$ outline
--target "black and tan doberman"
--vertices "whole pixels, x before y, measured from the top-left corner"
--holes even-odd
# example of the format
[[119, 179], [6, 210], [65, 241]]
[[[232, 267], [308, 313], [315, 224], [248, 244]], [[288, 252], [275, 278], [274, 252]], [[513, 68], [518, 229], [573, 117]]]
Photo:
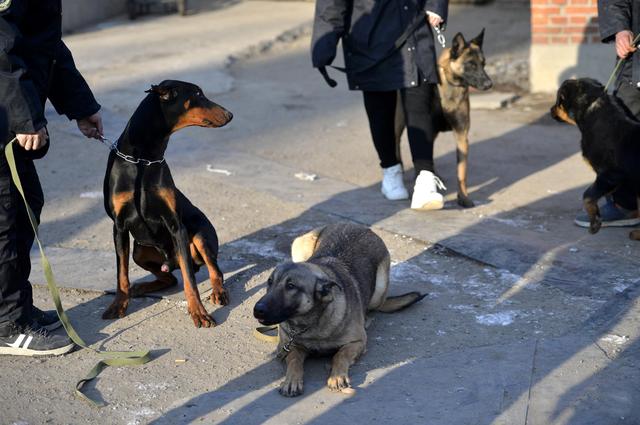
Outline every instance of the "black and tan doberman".
[[[204, 264], [208, 269], [213, 291], [210, 298], [213, 303], [223, 305], [228, 304], [228, 295], [223, 286], [223, 276], [217, 264], [218, 240], [214, 227], [204, 214], [197, 208], [176, 188], [164, 156], [171, 134], [180, 129], [190, 126], [214, 128], [224, 126], [233, 118], [231, 113], [205, 97], [201, 89], [194, 84], [178, 81], [164, 81], [158, 85], [153, 85], [132, 116], [109, 156], [104, 183], [104, 200], [106, 212], [113, 220], [113, 233], [117, 262], [117, 290], [115, 299], [102, 315], [103, 319], [119, 318], [125, 316], [130, 298], [174, 285], [178, 282], [170, 272], [178, 267], [181, 271], [188, 311], [197, 327], [216, 325], [201, 302], [195, 279], [195, 271]], [[139, 266], [155, 275], [156, 280], [130, 286], [129, 269], [130, 235], [134, 238], [132, 258]]]

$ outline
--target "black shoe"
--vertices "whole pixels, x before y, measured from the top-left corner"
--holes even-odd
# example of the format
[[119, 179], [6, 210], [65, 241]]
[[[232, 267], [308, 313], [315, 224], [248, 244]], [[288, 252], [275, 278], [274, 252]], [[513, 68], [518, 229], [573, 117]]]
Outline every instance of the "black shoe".
[[20, 326], [11, 322], [0, 331], [0, 355], [37, 356], [45, 355], [54, 356], [66, 354], [74, 349], [74, 344], [67, 335], [54, 335], [34, 321], [30, 326]]
[[40, 326], [50, 331], [54, 330], [62, 326], [62, 324], [55, 310], [43, 311], [33, 305], [32, 310], [32, 316], [33, 320], [37, 322]]

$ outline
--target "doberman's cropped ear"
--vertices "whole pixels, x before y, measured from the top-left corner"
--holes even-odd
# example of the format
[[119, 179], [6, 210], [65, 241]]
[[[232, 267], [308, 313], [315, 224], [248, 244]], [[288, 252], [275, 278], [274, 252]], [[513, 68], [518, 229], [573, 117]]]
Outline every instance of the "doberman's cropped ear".
[[451, 51], [450, 56], [452, 60], [454, 60], [458, 58], [464, 49], [466, 45], [466, 42], [462, 33], [458, 32], [454, 37], [452, 43]]
[[342, 291], [342, 288], [337, 282], [323, 279], [318, 279], [315, 288], [315, 292], [316, 298], [323, 302], [328, 302], [333, 300], [334, 296], [334, 291], [337, 290]]
[[484, 36], [485, 29], [483, 28], [479, 35], [470, 41], [470, 44], [473, 44], [481, 48], [482, 48]]
[[158, 85], [152, 85], [151, 88], [145, 91], [147, 93], [153, 93], [157, 94], [161, 101], [168, 101], [174, 98], [177, 94], [176, 90], [169, 87]]

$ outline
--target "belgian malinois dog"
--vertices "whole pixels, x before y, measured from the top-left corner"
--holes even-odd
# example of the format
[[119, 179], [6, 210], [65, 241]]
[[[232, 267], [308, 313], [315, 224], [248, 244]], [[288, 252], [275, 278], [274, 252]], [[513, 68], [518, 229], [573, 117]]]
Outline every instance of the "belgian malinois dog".
[[[444, 49], [438, 60], [439, 83], [434, 96], [432, 96], [431, 115], [435, 138], [439, 132], [453, 131], [457, 146], [457, 162], [458, 190], [457, 201], [459, 205], [465, 208], [473, 207], [475, 203], [468, 197], [467, 180], [467, 165], [469, 145], [468, 136], [470, 125], [469, 86], [484, 91], [490, 89], [493, 84], [491, 79], [484, 70], [485, 58], [482, 49], [484, 34], [484, 28], [477, 37], [467, 42], [462, 34], [458, 33], [454, 36], [451, 48]], [[405, 121], [402, 107], [399, 103], [396, 108], [396, 148], [397, 158], [401, 163], [400, 148], [400, 138], [405, 127]]]
[[367, 311], [374, 310], [391, 313], [412, 305], [426, 296], [416, 291], [393, 297], [386, 297], [389, 283], [390, 255], [383, 241], [367, 227], [350, 223], [337, 223], [316, 229], [294, 240], [292, 247], [292, 261], [277, 266], [269, 278], [267, 292], [254, 306], [254, 315], [262, 325], [279, 324], [278, 356], [286, 361], [286, 376], [279, 390], [282, 395], [292, 397], [303, 393], [303, 362], [309, 354], [333, 354], [331, 373], [327, 384], [331, 390], [348, 392], [350, 388], [349, 368], [365, 350], [367, 339], [365, 324]]

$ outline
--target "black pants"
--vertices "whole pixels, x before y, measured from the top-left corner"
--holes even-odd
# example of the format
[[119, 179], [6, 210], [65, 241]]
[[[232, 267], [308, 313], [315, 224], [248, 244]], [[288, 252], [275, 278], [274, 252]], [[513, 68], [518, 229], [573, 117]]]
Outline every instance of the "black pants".
[[[422, 170], [434, 171], [433, 151], [434, 137], [434, 131], [429, 107], [434, 87], [429, 84], [423, 84], [417, 87], [400, 90], [401, 102], [404, 114], [410, 147], [416, 175]], [[363, 91], [363, 97], [373, 141], [379, 157], [381, 167], [386, 168], [393, 166], [399, 163], [396, 153], [395, 117], [397, 100], [397, 91], [376, 92], [372, 91]]]
[[[31, 269], [30, 252], [34, 240], [34, 236], [23, 201], [15, 186], [11, 182], [11, 176], [4, 152], [0, 150], [0, 327], [8, 322], [15, 322], [21, 324], [28, 324], [31, 320], [31, 309], [33, 304], [31, 284], [28, 280]], [[38, 220], [44, 203], [43, 193], [33, 160], [22, 157], [18, 149], [15, 149], [17, 166], [27, 199]]]
[[[617, 88], [613, 95], [619, 98], [636, 118], [640, 119], [640, 90], [627, 82], [622, 82]], [[623, 186], [615, 191], [612, 196], [615, 203], [628, 210], [635, 210], [638, 208], [636, 194], [633, 189], [625, 186]]]

